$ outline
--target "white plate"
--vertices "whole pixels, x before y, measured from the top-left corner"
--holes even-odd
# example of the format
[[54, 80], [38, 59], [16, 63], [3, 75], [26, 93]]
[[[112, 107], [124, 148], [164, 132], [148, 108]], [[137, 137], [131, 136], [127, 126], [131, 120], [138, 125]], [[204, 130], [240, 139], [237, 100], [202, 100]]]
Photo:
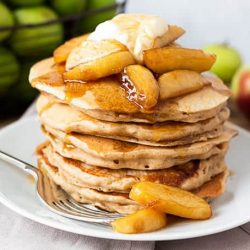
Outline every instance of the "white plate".
[[[0, 201], [9, 208], [26, 217], [46, 225], [63, 230], [84, 235], [106, 238], [126, 240], [138, 240], [142, 241], [167, 240], [191, 238], [221, 232], [236, 227], [250, 221], [250, 213], [249, 209], [250, 205], [250, 134], [239, 128], [240, 133], [238, 137], [233, 140], [227, 158], [227, 162], [234, 174], [229, 180], [227, 190], [222, 196], [212, 203], [214, 213], [211, 219], [204, 221], [192, 221], [187, 220], [173, 224], [162, 230], [146, 234], [124, 235], [113, 232], [111, 228], [105, 227], [64, 218], [49, 211], [39, 200], [35, 192], [35, 186], [27, 175], [19, 169], [4, 162], [0, 161]], [[0, 149], [20, 158], [32, 164], [36, 164], [36, 158], [34, 152], [36, 145], [44, 140], [44, 138], [40, 131], [38, 119], [32, 117], [27, 119], [19, 121], [5, 128], [0, 131]]]

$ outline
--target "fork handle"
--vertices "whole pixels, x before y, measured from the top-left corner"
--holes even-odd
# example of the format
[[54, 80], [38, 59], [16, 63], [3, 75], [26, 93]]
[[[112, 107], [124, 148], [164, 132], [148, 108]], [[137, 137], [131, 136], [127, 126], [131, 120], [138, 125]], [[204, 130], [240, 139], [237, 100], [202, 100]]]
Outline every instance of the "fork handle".
[[39, 170], [35, 167], [9, 154], [0, 150], [0, 159], [1, 159], [11, 164], [16, 166], [25, 171], [31, 174], [36, 177], [37, 177], [38, 173]]

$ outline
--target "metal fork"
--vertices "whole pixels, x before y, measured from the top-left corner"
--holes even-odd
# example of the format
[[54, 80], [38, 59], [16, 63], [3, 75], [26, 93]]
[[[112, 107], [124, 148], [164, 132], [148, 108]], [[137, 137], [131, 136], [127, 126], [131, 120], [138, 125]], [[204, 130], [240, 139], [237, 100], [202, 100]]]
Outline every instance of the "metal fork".
[[70, 197], [62, 188], [54, 183], [48, 176], [44, 174], [37, 168], [23, 161], [4, 152], [0, 151], [0, 159], [1, 159], [16, 166], [32, 175], [35, 179], [36, 183], [36, 187], [38, 196], [43, 203], [52, 211], [56, 213], [65, 217], [86, 222], [90, 222], [97, 223], [105, 225], [109, 225], [114, 220], [122, 216], [118, 213], [113, 213], [102, 210], [92, 205], [88, 205], [77, 202]]

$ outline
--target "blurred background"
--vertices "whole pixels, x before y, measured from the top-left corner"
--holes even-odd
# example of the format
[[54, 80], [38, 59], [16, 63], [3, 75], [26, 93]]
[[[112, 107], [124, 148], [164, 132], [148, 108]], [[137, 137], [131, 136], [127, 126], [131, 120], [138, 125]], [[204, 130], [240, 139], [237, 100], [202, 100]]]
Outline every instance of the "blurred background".
[[217, 55], [217, 61], [211, 70], [216, 74], [221, 77], [232, 90], [234, 95], [231, 105], [233, 112], [232, 119], [244, 126], [250, 123], [246, 117], [250, 117], [250, 48], [249, 44], [250, 38], [250, 1], [242, 0], [211, 0], [207, 1], [193, 0], [130, 0], [126, 1], [104, 0], [0, 0], [0, 125], [16, 118], [21, 115], [38, 94], [28, 83], [29, 68], [38, 60], [52, 55], [53, 50], [69, 38], [94, 30], [97, 24], [111, 18], [117, 13], [126, 12], [135, 12], [156, 14], [166, 19], [168, 23], [183, 26], [187, 32], [179, 41], [183, 47], [202, 48]]

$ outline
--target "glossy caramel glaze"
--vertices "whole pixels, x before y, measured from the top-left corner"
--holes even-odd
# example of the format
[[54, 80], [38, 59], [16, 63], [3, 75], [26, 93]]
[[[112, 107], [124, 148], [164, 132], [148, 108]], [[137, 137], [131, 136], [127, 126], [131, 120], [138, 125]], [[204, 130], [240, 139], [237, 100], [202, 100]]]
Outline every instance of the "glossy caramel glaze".
[[[45, 74], [42, 75], [31, 80], [34, 87], [38, 84], [37, 88], [41, 90], [49, 93], [53, 90], [56, 93], [60, 93], [60, 95], [64, 95], [64, 101], [69, 104], [74, 99], [81, 98], [80, 103], [85, 103], [86, 108], [82, 107], [84, 109], [89, 110], [88, 106], [93, 110], [99, 110], [118, 113], [121, 116], [127, 114], [147, 115], [147, 120], [153, 121], [157, 120], [156, 116], [160, 109], [161, 113], [163, 113], [167, 111], [168, 115], [171, 110], [179, 110], [178, 101], [179, 97], [165, 101], [158, 101], [155, 106], [149, 109], [144, 109], [133, 101], [136, 96], [138, 100], [138, 94], [135, 96], [135, 88], [131, 85], [128, 77], [124, 75], [121, 80], [120, 76], [115, 75], [90, 82], [69, 81], [65, 81], [62, 74], [65, 72], [65, 68], [64, 64], [53, 64], [49, 66]], [[43, 85], [48, 85], [49, 89], [47, 90], [43, 88]], [[222, 96], [221, 99], [226, 99], [227, 97]], [[205, 85], [203, 89], [207, 88], [209, 87]], [[139, 98], [143, 99], [144, 95]], [[220, 82], [216, 85], [220, 86]], [[223, 93], [228, 94], [224, 90]], [[216, 99], [220, 99], [219, 95]]]
[[131, 80], [127, 74], [125, 70], [121, 75], [120, 77], [121, 87], [125, 90], [127, 99], [136, 104], [142, 109], [143, 109], [142, 105], [140, 105], [140, 102], [143, 102], [145, 99], [146, 98], [145, 95], [140, 94], [138, 95], [135, 87]]
[[63, 64], [55, 64], [51, 67], [51, 71], [32, 80], [32, 86], [34, 86], [35, 87], [37, 83], [41, 83], [47, 85], [56, 87], [60, 86], [64, 86], [63, 72], [65, 71], [65, 65]]
[[125, 91], [121, 88], [120, 83], [116, 77], [109, 77], [96, 81], [84, 83], [74, 82], [66, 83], [65, 87], [66, 99], [66, 103], [74, 98], [82, 97], [80, 96], [88, 95], [89, 101], [94, 102], [100, 107], [105, 110], [117, 111], [124, 112], [137, 112], [141, 109], [138, 106], [127, 99]]

